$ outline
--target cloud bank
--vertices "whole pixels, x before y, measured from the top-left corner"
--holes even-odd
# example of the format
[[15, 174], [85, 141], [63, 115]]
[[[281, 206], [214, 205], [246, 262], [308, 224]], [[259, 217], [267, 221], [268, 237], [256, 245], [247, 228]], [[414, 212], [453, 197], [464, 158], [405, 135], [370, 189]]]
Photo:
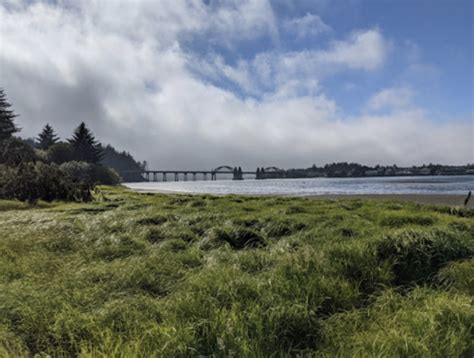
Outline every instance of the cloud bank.
[[[23, 136], [35, 136], [47, 121], [65, 138], [80, 121], [85, 121], [102, 141], [130, 151], [140, 160], [147, 160], [153, 168], [210, 168], [225, 164], [251, 168], [259, 166], [299, 167], [338, 161], [408, 165], [432, 162], [463, 163], [473, 160], [473, 124], [454, 120], [441, 123], [430, 120], [427, 112], [413, 101], [413, 93], [406, 87], [384, 87], [360, 104], [361, 112], [347, 114], [325, 88], [324, 81], [333, 76], [356, 73], [371, 73], [383, 70], [391, 50], [390, 39], [378, 28], [355, 29], [349, 33], [338, 35], [315, 14], [307, 14], [299, 18], [285, 19], [275, 14], [270, 2], [261, 0], [229, 1], [160, 1], [160, 6], [151, 1], [101, 1], [13, 2], [0, 0], [0, 83], [18, 113]], [[320, 33], [332, 34], [327, 40], [295, 50], [282, 44], [281, 37], [292, 33], [298, 37], [319, 37]]]

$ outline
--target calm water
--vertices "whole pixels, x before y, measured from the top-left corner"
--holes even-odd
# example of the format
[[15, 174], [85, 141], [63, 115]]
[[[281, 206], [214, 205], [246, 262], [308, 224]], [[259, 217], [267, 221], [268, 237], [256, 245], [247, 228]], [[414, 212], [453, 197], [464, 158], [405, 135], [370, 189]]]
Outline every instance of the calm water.
[[248, 179], [241, 181], [224, 180], [212, 181], [192, 181], [145, 183], [130, 183], [126, 184], [129, 188], [151, 192], [156, 191], [165, 191], [187, 193], [228, 194], [279, 195], [294, 195], [299, 196], [333, 194], [465, 194], [470, 190], [474, 190], [474, 176], [434, 176], [412, 177], [387, 177], [365, 178], [325, 178], [303, 179], [274, 179], [260, 180]]

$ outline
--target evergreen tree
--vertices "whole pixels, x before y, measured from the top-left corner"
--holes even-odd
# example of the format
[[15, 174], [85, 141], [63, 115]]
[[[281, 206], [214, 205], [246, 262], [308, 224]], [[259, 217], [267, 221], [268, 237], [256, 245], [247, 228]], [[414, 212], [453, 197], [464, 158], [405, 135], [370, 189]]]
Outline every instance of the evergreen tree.
[[144, 169], [145, 164], [135, 160], [133, 156], [129, 153], [124, 151], [119, 153], [115, 148], [110, 145], [106, 145], [103, 149], [104, 156], [102, 161], [102, 165], [109, 167], [115, 170], [122, 177], [124, 181], [143, 181], [143, 176], [142, 178], [141, 173]]
[[100, 144], [95, 138], [90, 130], [86, 126], [83, 121], [74, 131], [72, 138], [67, 140], [72, 146], [74, 153], [74, 159], [78, 161], [83, 161], [96, 164], [100, 163], [103, 157], [102, 148]]
[[10, 110], [11, 104], [7, 102], [6, 95], [3, 89], [0, 88], [0, 140], [8, 139], [15, 133], [20, 130], [15, 126], [14, 122], [14, 118], [17, 116], [11, 108]]
[[36, 140], [40, 149], [44, 149], [45, 150], [49, 148], [53, 145], [56, 144], [59, 140], [58, 136], [55, 133], [53, 128], [48, 124], [46, 124], [42, 131], [38, 136]]

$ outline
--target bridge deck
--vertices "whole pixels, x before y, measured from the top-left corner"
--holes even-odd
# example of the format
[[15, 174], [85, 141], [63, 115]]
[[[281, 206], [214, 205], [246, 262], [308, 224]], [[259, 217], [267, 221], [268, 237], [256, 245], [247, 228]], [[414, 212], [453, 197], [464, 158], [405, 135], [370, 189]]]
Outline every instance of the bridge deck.
[[[210, 180], [213, 181], [217, 180], [217, 174], [225, 174], [233, 177], [233, 180], [243, 180], [245, 175], [251, 175], [256, 177], [256, 179], [264, 179], [268, 178], [268, 175], [277, 174], [283, 174], [283, 171], [271, 170], [261, 173], [258, 171], [235, 171], [229, 166], [224, 167], [219, 167], [213, 170], [145, 170], [140, 172], [142, 176], [145, 179], [149, 181], [159, 181], [157, 176], [162, 175], [162, 181], [168, 181], [167, 175], [174, 176], [174, 181], [179, 181], [179, 175], [183, 176], [184, 181], [188, 181], [188, 175], [191, 175], [193, 182], [197, 180], [198, 175], [203, 175], [203, 180], [207, 180], [208, 175], [210, 176]], [[267, 169], [273, 169], [273, 167]]]
[[[199, 170], [147, 170], [142, 172], [142, 173], [147, 174], [175, 174], [173, 173], [182, 174], [205, 174], [203, 173], [210, 174], [234, 174], [234, 172], [232, 171], [219, 171]], [[248, 174], [252, 175], [256, 174], [256, 171], [242, 171], [242, 174]]]

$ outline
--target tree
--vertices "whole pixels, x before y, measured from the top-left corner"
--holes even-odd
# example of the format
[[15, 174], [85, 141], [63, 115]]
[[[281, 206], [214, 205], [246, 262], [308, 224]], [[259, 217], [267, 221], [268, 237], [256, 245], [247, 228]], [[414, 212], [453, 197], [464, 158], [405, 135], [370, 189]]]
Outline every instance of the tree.
[[46, 124], [42, 131], [38, 136], [36, 140], [39, 148], [45, 150], [49, 148], [53, 145], [57, 143], [59, 139], [54, 130], [49, 124]]
[[19, 130], [14, 123], [14, 118], [17, 116], [11, 108], [10, 110], [11, 104], [7, 102], [6, 97], [4, 90], [0, 88], [0, 140], [4, 140], [9, 138], [15, 133], [19, 131]]
[[104, 156], [101, 164], [105, 166], [109, 167], [117, 171], [117, 172], [123, 179], [125, 181], [135, 182], [144, 180], [141, 174], [144, 169], [143, 164], [135, 160], [131, 154], [127, 152], [118, 152], [115, 148], [110, 145], [106, 145], [103, 149]]
[[60, 164], [74, 160], [74, 152], [73, 148], [71, 144], [67, 143], [60, 142], [51, 146], [47, 151], [47, 158], [49, 162], [53, 163]]
[[103, 157], [103, 154], [101, 145], [95, 138], [90, 130], [86, 126], [83, 121], [74, 131], [72, 138], [67, 140], [71, 145], [73, 149], [74, 155], [74, 159], [77, 161], [83, 161], [96, 164], [100, 163]]
[[17, 166], [21, 164], [21, 163], [34, 162], [36, 161], [36, 156], [33, 148], [29, 145], [25, 143], [19, 138], [12, 137], [7, 139], [0, 141], [0, 164], [11, 166]]

